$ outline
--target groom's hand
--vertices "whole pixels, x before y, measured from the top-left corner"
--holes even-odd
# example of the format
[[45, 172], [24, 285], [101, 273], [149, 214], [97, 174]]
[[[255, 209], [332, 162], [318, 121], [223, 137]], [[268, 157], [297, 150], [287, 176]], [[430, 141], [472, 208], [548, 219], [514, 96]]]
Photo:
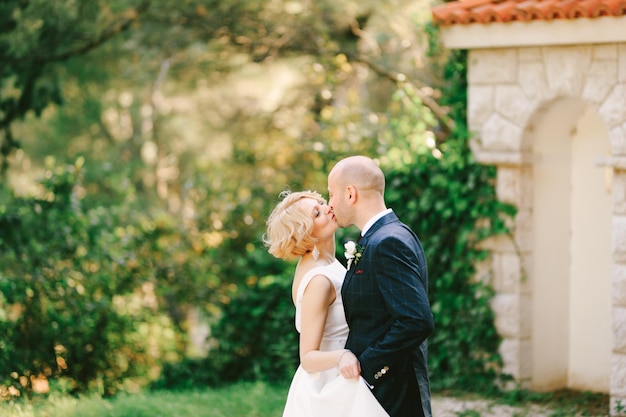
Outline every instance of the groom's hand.
[[351, 351], [347, 350], [339, 356], [338, 366], [339, 372], [344, 378], [349, 379], [358, 379], [360, 375], [361, 371], [360, 364], [358, 359]]

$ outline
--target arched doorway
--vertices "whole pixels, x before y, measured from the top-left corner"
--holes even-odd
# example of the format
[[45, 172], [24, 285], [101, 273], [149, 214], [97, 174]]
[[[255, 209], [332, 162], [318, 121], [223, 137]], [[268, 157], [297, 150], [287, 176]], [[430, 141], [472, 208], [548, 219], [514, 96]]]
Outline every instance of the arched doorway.
[[529, 276], [532, 295], [532, 366], [531, 389], [548, 390], [567, 388], [609, 392], [611, 367], [611, 228], [612, 202], [609, 171], [598, 164], [597, 160], [610, 155], [609, 134], [595, 109], [578, 99], [559, 99], [542, 108], [530, 124], [526, 142], [532, 149], [532, 230], [533, 250]]

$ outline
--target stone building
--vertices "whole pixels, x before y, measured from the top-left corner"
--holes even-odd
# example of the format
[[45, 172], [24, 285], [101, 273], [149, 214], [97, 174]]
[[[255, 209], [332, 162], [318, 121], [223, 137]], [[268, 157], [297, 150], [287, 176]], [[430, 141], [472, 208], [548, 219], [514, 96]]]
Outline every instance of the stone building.
[[611, 393], [611, 413], [616, 416], [626, 403], [626, 0], [460, 0], [432, 8], [433, 20], [440, 27], [443, 44], [450, 49], [468, 49], [468, 123], [474, 135], [472, 146], [478, 162], [497, 166], [497, 197], [519, 208], [513, 226], [513, 238], [499, 238], [488, 243], [492, 251], [489, 268], [496, 295], [493, 301], [497, 329], [503, 339], [500, 350], [507, 371], [524, 387], [539, 391], [567, 388]]

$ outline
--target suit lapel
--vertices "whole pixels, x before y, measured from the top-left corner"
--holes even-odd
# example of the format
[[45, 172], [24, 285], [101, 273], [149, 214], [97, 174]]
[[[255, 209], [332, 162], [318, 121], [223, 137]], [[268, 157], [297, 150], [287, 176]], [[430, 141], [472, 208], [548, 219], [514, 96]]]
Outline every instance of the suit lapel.
[[[385, 225], [398, 220], [397, 216], [392, 212], [387, 214], [379, 219], [369, 228], [364, 236], [360, 238], [358, 245], [359, 245], [365, 248], [367, 245], [369, 238], [375, 234], [379, 229]], [[348, 286], [357, 269], [357, 265], [352, 264], [350, 268], [347, 272], [345, 277], [343, 286], [346, 287]], [[363, 262], [363, 258], [362, 256], [359, 262]]]

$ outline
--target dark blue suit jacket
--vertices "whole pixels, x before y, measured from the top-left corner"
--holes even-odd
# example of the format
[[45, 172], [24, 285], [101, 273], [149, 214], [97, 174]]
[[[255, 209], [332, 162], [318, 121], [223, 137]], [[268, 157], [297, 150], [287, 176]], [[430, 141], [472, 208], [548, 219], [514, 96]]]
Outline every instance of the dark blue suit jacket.
[[346, 347], [359, 358], [363, 377], [373, 388], [373, 393], [392, 417], [431, 417], [430, 392], [427, 364], [427, 338], [432, 332], [434, 323], [428, 297], [428, 276], [426, 260], [419, 238], [391, 212], [376, 221], [358, 243], [365, 248], [357, 264], [352, 264], [346, 275], [341, 292], [347, 321], [350, 329]]

